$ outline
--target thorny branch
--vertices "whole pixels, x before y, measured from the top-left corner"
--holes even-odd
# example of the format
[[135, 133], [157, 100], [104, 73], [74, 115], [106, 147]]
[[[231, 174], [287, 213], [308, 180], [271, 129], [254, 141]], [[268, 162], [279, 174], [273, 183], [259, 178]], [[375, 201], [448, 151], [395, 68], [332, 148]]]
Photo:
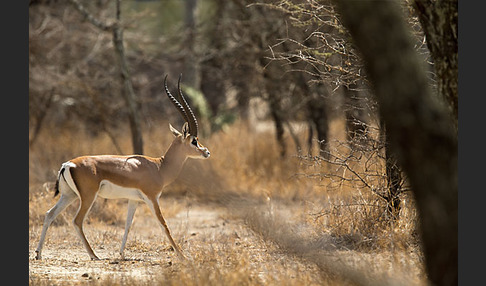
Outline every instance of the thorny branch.
[[[308, 162], [308, 166], [317, 165], [322, 166], [327, 164], [326, 172], [301, 173], [295, 175], [316, 179], [327, 179], [331, 182], [324, 187], [332, 188], [342, 188], [346, 183], [350, 183], [351, 187], [359, 189], [366, 189], [385, 201], [386, 203], [390, 203], [389, 185], [386, 170], [387, 159], [385, 155], [385, 150], [386, 146], [379, 136], [371, 136], [362, 134], [358, 134], [352, 141], [335, 141], [335, 147], [329, 150], [326, 150], [324, 156], [298, 155], [303, 162]], [[398, 192], [395, 196], [399, 195], [410, 190], [407, 184], [407, 179], [404, 173], [400, 182]], [[375, 134], [379, 132], [378, 128], [371, 126], [367, 126], [368, 130], [372, 130]]]
[[[287, 0], [281, 0], [270, 3], [256, 3], [252, 5], [262, 6], [279, 11], [288, 17], [290, 25], [297, 27], [304, 27], [308, 34], [301, 38], [292, 38], [291, 36], [281, 39], [275, 44], [269, 47], [270, 56], [267, 60], [284, 62], [288, 65], [306, 64], [305, 71], [318, 80], [336, 87], [343, 86], [358, 85], [370, 86], [364, 71], [361, 56], [355, 47], [347, 30], [341, 22], [340, 17], [331, 1], [322, 1], [310, 0], [297, 3]], [[407, 16], [407, 20], [416, 40], [415, 48], [422, 57], [424, 61], [430, 64], [430, 55], [426, 45], [425, 37], [420, 27], [419, 20], [415, 15], [409, 1], [404, 1], [402, 9]], [[429, 76], [432, 81], [435, 75], [430, 72]], [[284, 45], [286, 47], [279, 50], [277, 48]]]

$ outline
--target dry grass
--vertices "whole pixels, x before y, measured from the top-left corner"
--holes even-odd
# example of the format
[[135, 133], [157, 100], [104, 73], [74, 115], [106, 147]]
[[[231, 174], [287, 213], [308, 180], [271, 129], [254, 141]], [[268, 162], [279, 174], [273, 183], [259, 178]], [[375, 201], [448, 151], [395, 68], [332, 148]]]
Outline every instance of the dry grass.
[[[158, 281], [168, 285], [356, 285], [398, 284], [417, 285], [427, 284], [416, 236], [416, 213], [412, 198], [405, 198], [400, 219], [392, 223], [382, 217], [384, 206], [372, 192], [347, 186], [337, 189], [329, 188], [328, 178], [295, 175], [332, 171], [329, 166], [302, 161], [296, 153], [292, 140], [288, 138], [288, 154], [296, 154], [281, 160], [273, 135], [267, 132], [253, 132], [239, 123], [201, 140], [211, 151], [211, 159], [203, 161], [188, 161], [178, 180], [166, 190], [161, 200], [162, 210], [176, 239], [193, 260], [178, 261], [147, 207], [139, 207], [127, 245], [127, 260], [118, 260], [117, 253], [123, 232], [126, 210], [126, 200], [97, 200], [86, 222], [86, 233], [95, 251], [107, 260], [93, 262], [89, 260], [70, 223], [77, 207], [76, 202], [56, 219], [49, 231], [44, 249], [44, 261], [34, 261], [32, 254], [29, 260], [29, 283], [33, 285], [68, 284], [76, 285], [87, 282], [104, 285], [136, 284], [143, 285]], [[49, 131], [45, 128], [29, 153], [29, 245], [32, 252], [36, 246], [45, 213], [57, 200], [49, 189], [54, 182], [60, 164], [73, 157], [84, 154], [116, 153], [116, 149], [107, 135], [91, 136], [80, 130]], [[162, 156], [172, 139], [165, 121], [144, 134], [146, 154], [150, 156]], [[126, 134], [119, 131], [116, 135], [123, 151], [130, 154], [130, 143]], [[331, 135], [341, 140], [342, 121], [331, 124]], [[300, 138], [305, 138], [305, 131], [298, 130]]]

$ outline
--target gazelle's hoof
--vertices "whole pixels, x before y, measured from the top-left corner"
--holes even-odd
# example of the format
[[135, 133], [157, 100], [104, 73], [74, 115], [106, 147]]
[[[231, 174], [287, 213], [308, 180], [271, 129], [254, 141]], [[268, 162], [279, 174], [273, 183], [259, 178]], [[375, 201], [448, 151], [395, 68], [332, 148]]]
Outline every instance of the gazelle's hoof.
[[36, 250], [35, 252], [36, 254], [35, 259], [37, 260], [41, 260], [41, 253], [40, 252]]

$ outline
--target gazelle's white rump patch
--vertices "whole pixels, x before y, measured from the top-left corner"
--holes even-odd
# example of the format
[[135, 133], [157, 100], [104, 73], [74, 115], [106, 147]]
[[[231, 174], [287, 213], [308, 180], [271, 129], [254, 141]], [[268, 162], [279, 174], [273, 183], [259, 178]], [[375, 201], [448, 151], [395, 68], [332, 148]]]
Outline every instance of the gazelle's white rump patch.
[[[69, 161], [63, 163], [59, 172], [59, 181], [60, 191], [61, 193], [65, 192], [69, 192], [69, 189], [64, 185], [64, 181], [70, 189], [76, 193], [79, 198], [81, 196], [80, 195], [76, 185], [71, 175], [70, 168], [75, 168], [76, 166], [73, 162]], [[61, 174], [62, 171], [62, 176]]]

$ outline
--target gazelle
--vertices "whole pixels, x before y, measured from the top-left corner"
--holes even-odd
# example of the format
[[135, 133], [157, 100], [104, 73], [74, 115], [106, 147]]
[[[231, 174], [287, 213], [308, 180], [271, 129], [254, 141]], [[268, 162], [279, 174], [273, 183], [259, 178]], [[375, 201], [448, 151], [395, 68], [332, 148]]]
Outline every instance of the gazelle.
[[181, 133], [169, 124], [169, 128], [175, 137], [164, 156], [156, 158], [140, 155], [121, 156], [115, 155], [84, 156], [78, 157], [63, 163], [58, 173], [55, 188], [55, 196], [61, 192], [60, 198], [54, 207], [47, 211], [36, 253], [36, 259], [41, 259], [41, 253], [48, 227], [59, 214], [78, 198], [80, 202], [77, 213], [73, 219], [73, 223], [79, 237], [92, 260], [99, 260], [92, 249], [83, 232], [83, 222], [93, 203], [98, 196], [109, 199], [128, 199], [128, 210], [124, 234], [120, 250], [120, 254], [122, 258], [128, 234], [138, 203], [145, 202], [164, 230], [172, 246], [180, 256], [184, 257], [180, 248], [172, 237], [168, 226], [161, 213], [158, 201], [164, 187], [173, 182], [177, 177], [187, 158], [210, 158], [210, 151], [198, 141], [198, 125], [194, 114], [182, 94], [179, 76], [178, 89], [179, 101], [171, 94], [167, 86], [167, 75], [164, 80], [164, 85], [167, 96], [185, 120]]

